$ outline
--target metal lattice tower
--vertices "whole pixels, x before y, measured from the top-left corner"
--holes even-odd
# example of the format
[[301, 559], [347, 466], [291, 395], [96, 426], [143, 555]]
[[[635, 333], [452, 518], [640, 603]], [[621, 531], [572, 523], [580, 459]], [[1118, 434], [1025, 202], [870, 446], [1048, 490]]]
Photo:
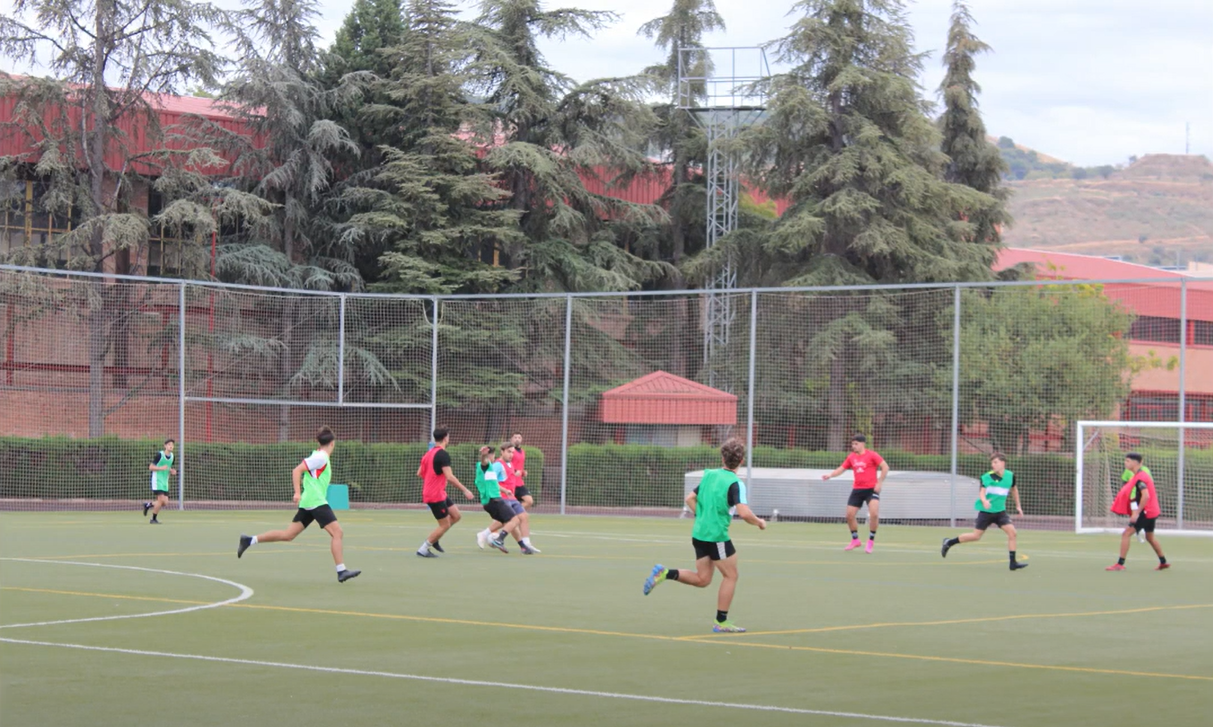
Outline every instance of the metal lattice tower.
[[[704, 173], [706, 185], [706, 248], [712, 248], [721, 239], [737, 228], [740, 192], [737, 158], [727, 150], [727, 143], [741, 130], [757, 122], [765, 110], [766, 102], [765, 90], [760, 82], [770, 77], [770, 72], [764, 50], [760, 47], [725, 47], [721, 48], [679, 48], [677, 108], [688, 113], [704, 128], [708, 144], [708, 157]], [[727, 260], [709, 282], [704, 325], [704, 361], [708, 371], [709, 384], [718, 388], [730, 389], [728, 381], [721, 381], [716, 368], [726, 353], [735, 316], [731, 291], [737, 287], [737, 272], [733, 260]]]

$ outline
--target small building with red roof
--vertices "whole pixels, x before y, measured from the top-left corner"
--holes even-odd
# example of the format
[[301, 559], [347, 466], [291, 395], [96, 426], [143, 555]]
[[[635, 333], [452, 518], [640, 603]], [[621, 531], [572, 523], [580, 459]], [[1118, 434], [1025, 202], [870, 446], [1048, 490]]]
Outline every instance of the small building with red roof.
[[663, 446], [694, 446], [711, 440], [710, 427], [737, 425], [737, 396], [664, 371], [659, 370], [601, 394], [600, 416], [602, 423], [615, 425], [615, 442], [631, 444], [653, 444]]

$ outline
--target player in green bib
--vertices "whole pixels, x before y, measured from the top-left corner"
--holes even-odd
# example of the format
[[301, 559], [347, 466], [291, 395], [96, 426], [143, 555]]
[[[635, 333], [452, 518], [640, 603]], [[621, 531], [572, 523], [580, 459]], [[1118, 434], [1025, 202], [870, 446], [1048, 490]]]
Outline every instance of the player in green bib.
[[754, 515], [748, 506], [744, 484], [737, 477], [736, 471], [745, 458], [745, 445], [739, 439], [729, 439], [721, 448], [723, 468], [705, 471], [700, 483], [685, 499], [686, 505], [696, 514], [691, 540], [696, 554], [696, 567], [694, 571], [667, 568], [659, 564], [654, 566], [644, 585], [643, 593], [647, 595], [661, 582], [670, 580], [701, 588], [711, 585], [714, 569], [721, 572], [723, 581], [719, 590], [716, 615], [713, 631], [717, 633], [738, 633], [746, 631], [728, 620], [728, 611], [735, 592], [738, 575], [736, 550], [729, 536], [733, 507], [742, 519], [764, 531], [767, 523]]
[[1028, 563], [1017, 562], [1017, 532], [1006, 510], [1006, 502], [1008, 495], [1013, 495], [1016, 512], [1020, 517], [1023, 513], [1013, 471], [1006, 470], [1006, 457], [998, 452], [990, 456], [991, 470], [982, 476], [979, 491], [979, 497], [975, 504], [977, 515], [974, 531], [952, 538], [944, 538], [941, 549], [941, 556], [946, 557], [950, 548], [961, 543], [975, 542], [981, 539], [990, 525], [996, 525], [1006, 533], [1008, 539], [1009, 567], [1012, 572], [1027, 567]]
[[512, 534], [518, 542], [524, 554], [530, 554], [531, 548], [523, 541], [519, 528], [521, 523], [520, 518], [503, 499], [502, 490], [507, 477], [504, 463], [495, 460], [493, 447], [489, 445], [480, 447], [479, 454], [480, 458], [475, 471], [475, 486], [479, 494], [483, 509], [491, 517], [491, 525], [477, 534], [477, 545], [483, 550], [488, 544], [504, 553], [509, 553], [504, 544], [506, 533]]
[[162, 508], [168, 504], [169, 494], [169, 475], [176, 475], [174, 450], [175, 446], [175, 440], [170, 438], [165, 440], [162, 450], [158, 451], [152, 458], [148, 468], [151, 473], [151, 500], [143, 502], [143, 516], [147, 516], [149, 510], [153, 511], [149, 524], [159, 524], [158, 515]]
[[338, 583], [360, 576], [360, 571], [347, 569], [343, 560], [343, 531], [327, 501], [327, 491], [331, 478], [331, 455], [335, 446], [335, 436], [329, 427], [325, 426], [318, 431], [316, 438], [319, 447], [293, 469], [292, 480], [294, 490], [293, 501], [299, 505], [292, 523], [286, 529], [266, 532], [256, 536], [241, 535], [237, 552], [238, 559], [249, 548], [259, 543], [292, 541], [315, 520], [331, 537], [331, 550], [336, 566]]

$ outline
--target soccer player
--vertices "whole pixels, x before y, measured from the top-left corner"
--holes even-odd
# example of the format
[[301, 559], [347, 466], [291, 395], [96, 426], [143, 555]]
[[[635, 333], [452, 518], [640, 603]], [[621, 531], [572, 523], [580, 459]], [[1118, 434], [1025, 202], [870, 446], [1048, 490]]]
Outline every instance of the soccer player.
[[822, 476], [823, 481], [841, 475], [845, 469], [852, 469], [854, 473], [854, 486], [847, 503], [846, 520], [850, 530], [851, 542], [843, 549], [848, 551], [860, 547], [857, 518], [858, 511], [866, 503], [868, 507], [868, 520], [869, 538], [865, 549], [865, 553], [872, 553], [879, 520], [879, 506], [880, 494], [884, 480], [888, 475], [889, 467], [879, 454], [866, 448], [866, 437], [862, 434], [857, 434], [852, 437], [851, 444], [852, 451], [838, 468], [832, 472]]
[[1009, 555], [1009, 566], [1012, 572], [1026, 567], [1030, 564], [1018, 562], [1016, 558], [1017, 532], [1006, 510], [1006, 501], [1008, 494], [1013, 494], [1016, 511], [1019, 516], [1023, 515], [1020, 499], [1013, 472], [1006, 470], [1006, 457], [1000, 453], [995, 453], [990, 456], [991, 471], [982, 475], [979, 490], [979, 497], [975, 504], [977, 515], [973, 531], [954, 538], [944, 538], [940, 554], [946, 558], [948, 551], [957, 544], [980, 541], [989, 525], [996, 525], [1007, 534]]
[[452, 483], [461, 489], [468, 500], [475, 501], [476, 497], [458, 479], [453, 473], [451, 459], [446, 447], [449, 443], [449, 431], [444, 428], [436, 428], [432, 434], [435, 444], [422, 458], [417, 475], [423, 479], [423, 501], [430, 509], [437, 522], [437, 526], [422, 543], [417, 552], [418, 556], [432, 558], [445, 551], [439, 543], [441, 538], [452, 526], [460, 521], [462, 516], [458, 508], [446, 494], [447, 483]]
[[713, 631], [717, 633], [740, 633], [746, 630], [728, 620], [728, 613], [734, 594], [738, 577], [736, 550], [729, 536], [732, 509], [746, 522], [764, 531], [767, 523], [753, 514], [747, 503], [745, 485], [737, 478], [736, 470], [745, 459], [745, 445], [739, 439], [730, 439], [720, 448], [723, 468], [705, 471], [699, 486], [685, 498], [685, 504], [696, 514], [691, 540], [697, 558], [695, 571], [666, 568], [660, 564], [654, 566], [644, 585], [643, 592], [646, 596], [661, 582], [670, 580], [701, 588], [711, 585], [714, 567], [724, 577], [718, 593], [717, 608]]
[[522, 446], [523, 436], [520, 432], [514, 432], [511, 438], [511, 443], [514, 449], [513, 468], [517, 476], [514, 492], [515, 496], [528, 511], [533, 505], [533, 498], [530, 494], [525, 484], [525, 479], [528, 475], [524, 465], [526, 456]]
[[1154, 482], [1152, 477], [1142, 464], [1143, 458], [1141, 454], [1130, 452], [1125, 456], [1125, 468], [1133, 472], [1133, 476], [1125, 486], [1132, 494], [1131, 514], [1129, 523], [1122, 533], [1118, 562], [1105, 569], [1109, 571], [1123, 571], [1134, 531], [1145, 532], [1147, 542], [1151, 545], [1159, 560], [1159, 564], [1154, 570], [1164, 570], [1171, 567], [1154, 535], [1156, 522], [1161, 512]]
[[143, 517], [147, 516], [149, 508], [152, 512], [152, 517], [148, 524], [161, 524], [158, 518], [158, 513], [168, 503], [169, 493], [169, 475], [176, 475], [177, 471], [173, 467], [175, 459], [174, 451], [175, 445], [175, 440], [171, 438], [165, 440], [163, 448], [154, 455], [148, 468], [152, 472], [150, 481], [151, 487], [151, 500], [143, 503]]
[[331, 457], [336, 442], [335, 435], [329, 427], [322, 426], [315, 437], [319, 447], [293, 469], [292, 476], [293, 500], [299, 507], [292, 522], [286, 529], [266, 532], [256, 536], [241, 535], [237, 552], [238, 559], [249, 548], [259, 543], [292, 541], [315, 520], [331, 536], [331, 550], [336, 566], [338, 583], [342, 583], [358, 576], [361, 571], [346, 568], [343, 558], [343, 531], [327, 501], [327, 491], [331, 478]]
[[[501, 483], [505, 478], [505, 467], [493, 458], [494, 450], [492, 446], [486, 445], [480, 448], [480, 461], [477, 466], [475, 483], [483, 508], [493, 521], [492, 526], [478, 533], [477, 538], [478, 545], [482, 550], [487, 543], [504, 553], [509, 553], [504, 546], [506, 532], [512, 534], [519, 543], [523, 553], [528, 555], [529, 548], [523, 541], [518, 531], [520, 517], [502, 500]], [[502, 533], [497, 537], [492, 536], [493, 526], [500, 528]]]
[[506, 478], [502, 484], [501, 491], [503, 500], [519, 518], [520, 524], [519, 532], [522, 537], [522, 543], [525, 547], [523, 551], [527, 555], [541, 553], [530, 540], [529, 514], [516, 495], [517, 489], [522, 481], [512, 464], [516, 453], [511, 440], [500, 444], [501, 455], [497, 462], [502, 465], [506, 474]]

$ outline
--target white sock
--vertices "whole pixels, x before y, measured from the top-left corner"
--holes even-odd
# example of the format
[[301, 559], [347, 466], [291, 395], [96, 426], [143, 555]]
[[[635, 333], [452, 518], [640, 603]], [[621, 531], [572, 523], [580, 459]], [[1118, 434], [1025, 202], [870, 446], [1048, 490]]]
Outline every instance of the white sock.
[[430, 548], [430, 544], [427, 539], [423, 541], [423, 542], [419, 549], [419, 552], [428, 552]]
[[250, 546], [255, 545], [259, 542], [257, 536], [253, 536], [251, 540]]
[[521, 542], [529, 547], [530, 547], [531, 543], [530, 542], [529, 537], [522, 537]]
[[481, 534], [486, 537], [492, 537], [492, 532], [490, 528], [485, 528], [482, 532]]
[[336, 565], [336, 570], [339, 574], [340, 573], [346, 570], [346, 567], [343, 563], [341, 564]]

